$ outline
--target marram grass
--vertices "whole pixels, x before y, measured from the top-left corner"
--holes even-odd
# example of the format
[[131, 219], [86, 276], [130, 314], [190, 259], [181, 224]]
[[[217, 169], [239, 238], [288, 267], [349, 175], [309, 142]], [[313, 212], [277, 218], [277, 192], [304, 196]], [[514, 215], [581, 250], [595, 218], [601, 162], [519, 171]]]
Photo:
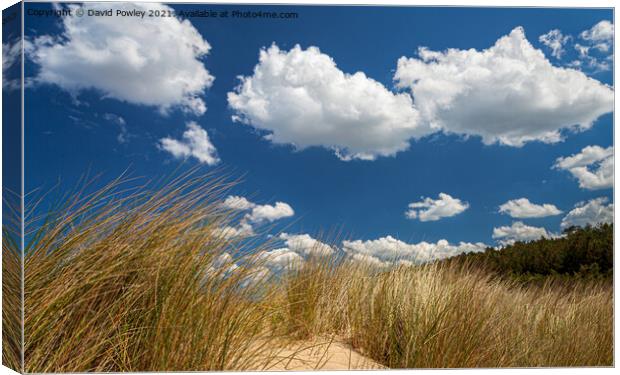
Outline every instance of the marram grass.
[[[292, 342], [303, 343], [319, 337], [344, 342], [378, 363], [391, 368], [429, 368], [571, 366], [611, 366], [613, 362], [613, 315], [612, 288], [605, 284], [577, 282], [569, 288], [552, 286], [529, 288], [491, 277], [473, 265], [457, 266], [443, 263], [378, 270], [366, 264], [349, 262], [342, 254], [311, 259], [274, 277], [265, 274], [260, 258], [253, 255], [273, 248], [272, 243], [255, 240], [237, 241], [224, 238], [217, 229], [240, 219], [219, 204], [233, 185], [216, 173], [199, 176], [192, 172], [152, 189], [147, 185], [127, 190], [120, 179], [89, 195], [82, 188], [68, 195], [45, 217], [30, 218], [25, 258], [25, 367], [26, 372], [262, 370], [282, 361], [279, 350]], [[19, 366], [19, 342], [4, 339], [3, 360]], [[223, 253], [233, 254], [239, 267], [233, 271], [213, 266]], [[7, 239], [3, 241], [4, 267], [17, 258], [6, 257], [13, 245]], [[5, 322], [4, 329], [17, 329]]]
[[613, 303], [611, 286], [606, 284], [580, 283], [568, 289], [557, 287], [528, 289], [505, 281], [499, 282], [468, 265], [459, 267], [440, 263], [426, 266], [396, 268], [387, 272], [373, 273], [363, 266], [351, 271], [334, 273], [331, 277], [320, 276], [326, 281], [324, 289], [311, 299], [317, 313], [305, 315], [314, 317], [310, 332], [336, 333], [348, 340], [352, 346], [379, 363], [391, 368], [441, 368], [575, 366], [611, 366], [613, 362]]
[[19, 236], [19, 221], [14, 220], [18, 213], [9, 209], [16, 206], [11, 198], [3, 202], [5, 213], [8, 212], [4, 220], [2, 240], [2, 364], [16, 371], [21, 370], [21, 302], [21, 267], [20, 246], [18, 242]]
[[27, 249], [25, 265], [25, 369], [30, 372], [93, 371], [158, 371], [242, 369], [259, 366], [255, 358], [269, 359], [274, 335], [267, 335], [264, 326], [270, 311], [255, 296], [260, 292], [267, 301], [270, 291], [262, 282], [244, 283], [246, 279], [255, 278], [255, 270], [248, 266], [225, 278], [222, 270], [210, 271], [217, 257], [227, 251], [242, 251], [234, 243], [215, 235], [217, 228], [229, 219], [229, 213], [221, 210], [216, 203], [230, 185], [212, 175], [197, 177], [186, 175], [153, 192], [144, 187], [128, 194], [119, 194], [122, 185], [116, 182], [90, 195], [76, 194], [46, 221], [41, 229], [30, 234], [34, 239]]

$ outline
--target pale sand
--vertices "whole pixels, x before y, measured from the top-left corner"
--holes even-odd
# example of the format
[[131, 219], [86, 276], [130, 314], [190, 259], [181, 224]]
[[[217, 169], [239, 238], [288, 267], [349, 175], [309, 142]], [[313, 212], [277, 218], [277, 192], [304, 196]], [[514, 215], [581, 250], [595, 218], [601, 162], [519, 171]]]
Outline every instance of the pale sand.
[[350, 345], [338, 341], [327, 339], [319, 339], [312, 341], [305, 341], [292, 344], [278, 350], [278, 359], [274, 360], [262, 370], [274, 371], [295, 370], [299, 371], [308, 370], [360, 370], [383, 369], [385, 367], [355, 351]]

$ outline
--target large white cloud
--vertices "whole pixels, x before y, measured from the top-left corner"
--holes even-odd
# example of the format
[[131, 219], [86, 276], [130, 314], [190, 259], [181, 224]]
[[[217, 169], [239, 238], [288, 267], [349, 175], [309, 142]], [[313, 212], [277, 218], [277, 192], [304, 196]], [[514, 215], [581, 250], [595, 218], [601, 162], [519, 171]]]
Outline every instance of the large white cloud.
[[[409, 148], [409, 141], [439, 131], [467, 136], [480, 136], [485, 144], [497, 143], [519, 147], [530, 141], [552, 143], [561, 141], [565, 130], [582, 131], [591, 127], [595, 120], [613, 109], [613, 89], [577, 70], [553, 66], [541, 51], [534, 48], [527, 40], [523, 29], [519, 27], [484, 51], [450, 49], [440, 52], [421, 47], [416, 58], [401, 57], [394, 78], [398, 87], [409, 89], [414, 99], [403, 93], [395, 94], [360, 72], [351, 75], [342, 72], [331, 58], [314, 46], [304, 50], [297, 46], [289, 51], [282, 51], [275, 45], [262, 51], [252, 76], [241, 77], [241, 84], [227, 96], [229, 104], [235, 112], [233, 119], [266, 131], [268, 139], [277, 144], [292, 144], [298, 149], [314, 146], [331, 147], [342, 160], [359, 159], [371, 160], [381, 156], [389, 156]], [[556, 56], [560, 56], [569, 37], [555, 29], [551, 34], [543, 35], [541, 40], [552, 48]]]
[[520, 221], [513, 222], [511, 226], [503, 226], [494, 228], [493, 231], [492, 238], [497, 240], [502, 245], [509, 245], [519, 241], [525, 242], [537, 240], [543, 237], [546, 238], [554, 238], [558, 235], [547, 232], [546, 228], [529, 226]]
[[572, 226], [578, 226], [583, 227], [587, 225], [596, 225], [602, 223], [613, 223], [613, 211], [614, 207], [613, 203], [607, 204], [609, 198], [603, 197], [593, 199], [587, 202], [581, 202], [576, 205], [574, 209], [569, 212], [563, 219], [561, 223], [561, 228], [566, 228]]
[[415, 244], [410, 244], [399, 240], [391, 236], [388, 236], [377, 239], [364, 241], [360, 240], [350, 241], [343, 241], [343, 249], [353, 260], [362, 261], [372, 264], [386, 266], [404, 263], [421, 263], [446, 258], [464, 253], [477, 252], [481, 252], [485, 250], [487, 246], [483, 243], [470, 243], [462, 242], [454, 245], [443, 239], [436, 242], [437, 243], [422, 242]]
[[160, 140], [158, 145], [161, 149], [171, 153], [174, 157], [184, 159], [191, 157], [195, 158], [200, 162], [209, 165], [216, 165], [220, 160], [217, 154], [217, 150], [210, 140], [207, 131], [203, 129], [195, 122], [189, 122], [181, 140], [177, 140], [172, 138], [167, 137]]
[[298, 45], [288, 51], [280, 50], [275, 44], [260, 51], [259, 61], [251, 76], [241, 77], [241, 84], [227, 96], [229, 105], [237, 114], [232, 118], [268, 132], [267, 138], [277, 144], [291, 144], [300, 150], [314, 145], [333, 149], [342, 160], [359, 159], [372, 160], [379, 156], [390, 156], [409, 148], [409, 139], [429, 133], [420, 124], [410, 96], [406, 93], [394, 94], [378, 82], [368, 77], [362, 71], [350, 75], [340, 70], [332, 58], [315, 47], [303, 49]]
[[442, 218], [454, 216], [464, 211], [469, 208], [469, 204], [457, 198], [454, 198], [448, 194], [444, 193], [439, 193], [438, 199], [433, 199], [429, 197], [423, 198], [423, 200], [419, 202], [413, 202], [408, 205], [409, 208], [404, 215], [411, 219], [418, 219], [421, 221], [436, 221]]
[[480, 136], [485, 144], [498, 143], [517, 147], [531, 141], [554, 143], [562, 140], [562, 129], [583, 130], [590, 128], [598, 117], [613, 110], [614, 93], [610, 87], [589, 77], [577, 70], [553, 66], [540, 50], [535, 49], [528, 41], [522, 28], [517, 27], [486, 50], [469, 49], [465, 50], [451, 49], [441, 52], [420, 48], [418, 58], [399, 58], [395, 79], [397, 86], [410, 89], [422, 118], [435, 129], [468, 136]]
[[[196, 114], [203, 114], [206, 110], [206, 105], [201, 97], [205, 89], [211, 86], [214, 78], [203, 65], [202, 58], [208, 54], [211, 47], [187, 19], [182, 21], [174, 17], [146, 17], [142, 19], [131, 17], [85, 17], [62, 17], [63, 34], [59, 37], [42, 36], [32, 41], [29, 56], [40, 68], [36, 78], [37, 82], [57, 85], [75, 95], [85, 89], [95, 89], [105, 97], [112, 98], [130, 103], [157, 107], [164, 113], [175, 107]], [[139, 10], [146, 11], [150, 9], [167, 10], [169, 6], [153, 3], [116, 3], [112, 6], [108, 4], [87, 3], [80, 5], [85, 11], [110, 9]], [[69, 5], [71, 9], [78, 5]]]
[[499, 206], [499, 212], [507, 214], [514, 218], [538, 218], [557, 215], [563, 213], [554, 204], [541, 204], [541, 205], [530, 202], [527, 198], [520, 198], [518, 199], [510, 200]]
[[613, 188], [614, 178], [614, 162], [613, 158], [614, 150], [613, 145], [605, 148], [596, 145], [584, 147], [579, 153], [566, 157], [557, 158], [554, 168], [569, 171], [574, 177], [578, 179], [580, 187], [586, 189], [593, 190], [609, 188]]

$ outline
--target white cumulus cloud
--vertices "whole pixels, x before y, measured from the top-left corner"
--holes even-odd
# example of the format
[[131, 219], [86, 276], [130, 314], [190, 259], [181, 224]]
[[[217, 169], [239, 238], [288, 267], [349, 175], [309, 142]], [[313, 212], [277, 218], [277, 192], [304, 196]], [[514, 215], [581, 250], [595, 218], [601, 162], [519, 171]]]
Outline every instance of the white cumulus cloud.
[[257, 205], [250, 201], [246, 197], [230, 195], [224, 200], [223, 205], [225, 208], [233, 210], [249, 210]]
[[570, 66], [581, 69], [585, 69], [593, 73], [601, 72], [610, 70], [613, 59], [613, 52], [612, 50], [613, 44], [614, 24], [607, 20], [603, 20], [594, 25], [592, 28], [585, 30], [579, 34], [580, 42], [573, 45], [578, 54], [578, 58], [570, 63]]
[[469, 208], [469, 204], [457, 198], [454, 198], [448, 194], [444, 193], [439, 193], [438, 199], [433, 199], [429, 197], [423, 198], [423, 200], [419, 202], [413, 202], [408, 205], [409, 208], [404, 215], [411, 219], [418, 219], [421, 221], [436, 221], [442, 218], [454, 216], [463, 212]]
[[294, 215], [294, 211], [292, 207], [288, 204], [284, 202], [277, 202], [273, 205], [255, 205], [247, 216], [248, 220], [254, 223], [271, 222], [284, 218], [290, 217]]
[[250, 237], [255, 235], [254, 229], [251, 224], [246, 222], [242, 222], [235, 226], [223, 226], [218, 228], [214, 228], [213, 231], [214, 235], [228, 240], [235, 239], [240, 239]]
[[290, 144], [300, 150], [313, 146], [318, 146], [333, 149], [341, 160], [361, 159], [372, 160], [379, 156], [391, 156], [409, 147], [409, 139], [427, 134], [429, 129], [422, 129], [410, 95], [403, 93], [395, 94], [360, 71], [350, 75], [340, 70], [332, 58], [315, 47], [303, 49], [298, 45], [288, 51], [281, 50], [275, 45], [260, 51], [259, 61], [251, 76], [241, 77], [241, 82], [234, 92], [228, 93], [228, 103], [236, 114], [233, 119], [268, 132], [267, 139], [276, 144]]
[[383, 268], [388, 267], [392, 264], [389, 262], [385, 262], [374, 256], [362, 253], [352, 252], [350, 255], [350, 260], [357, 262], [366, 264], [370, 266], [378, 268]]
[[330, 246], [317, 240], [306, 234], [293, 234], [281, 233], [278, 237], [286, 246], [267, 251], [262, 251], [256, 255], [259, 266], [255, 267], [259, 277], [264, 277], [268, 275], [278, 275], [285, 271], [295, 269], [303, 265], [306, 259], [313, 256], [323, 256], [332, 254], [335, 251]]
[[222, 203], [223, 207], [233, 210], [244, 211], [249, 211], [244, 218], [248, 221], [253, 223], [272, 222], [284, 218], [294, 216], [294, 209], [288, 204], [284, 202], [277, 202], [272, 205], [268, 204], [262, 205], [254, 203], [244, 197], [231, 195], [226, 198]]
[[569, 171], [579, 182], [579, 186], [584, 189], [594, 190], [601, 189], [612, 188], [614, 180], [614, 162], [613, 158], [614, 150], [613, 145], [605, 148], [595, 145], [584, 147], [579, 153], [566, 157], [557, 158], [554, 168]]
[[526, 198], [520, 198], [518, 199], [510, 200], [499, 206], [499, 212], [507, 214], [514, 218], [538, 218], [557, 215], [563, 213], [554, 204], [536, 204], [531, 202]]
[[284, 202], [277, 202], [273, 205], [267, 204], [262, 205], [252, 202], [245, 197], [233, 195], [229, 195], [221, 204], [222, 208], [237, 211], [245, 211], [245, 214], [237, 226], [226, 226], [217, 229], [217, 233], [223, 237], [227, 238], [244, 237], [254, 236], [254, 226], [268, 222], [270, 223], [285, 218], [292, 217], [295, 213], [292, 207], [288, 204]]
[[187, 158], [192, 157], [196, 159], [200, 162], [209, 165], [216, 165], [220, 160], [217, 154], [217, 150], [210, 140], [207, 131], [203, 129], [195, 122], [189, 122], [181, 140], [177, 140], [172, 138], [164, 138], [159, 140], [159, 147], [164, 150], [170, 153], [176, 158]]
[[304, 262], [303, 257], [294, 251], [287, 248], [279, 248], [269, 251], [264, 251], [259, 254], [258, 258], [264, 266], [275, 272], [281, 271], [285, 269], [300, 267]]
[[493, 231], [492, 238], [498, 241], [503, 246], [512, 244], [518, 241], [524, 242], [537, 240], [541, 238], [554, 238], [558, 235], [547, 232], [546, 228], [529, 226], [520, 221], [516, 222], [513, 222], [511, 226], [503, 226], [494, 228]]
[[594, 25], [593, 27], [587, 30], [583, 31], [580, 35], [582, 39], [593, 43], [594, 47], [604, 52], [608, 51], [613, 41], [614, 31], [614, 24], [607, 20], [603, 20]]
[[564, 46], [569, 40], [570, 42], [571, 37], [567, 35], [563, 35], [559, 29], [554, 29], [544, 34], [539, 36], [539, 41], [547, 47], [551, 49], [551, 55], [558, 59], [561, 59], [563, 54], [565, 53]]
[[[394, 79], [398, 88], [409, 89], [411, 96], [403, 92], [394, 93], [361, 72], [349, 74], [340, 70], [332, 58], [315, 47], [304, 49], [297, 45], [289, 51], [282, 51], [275, 45], [260, 51], [259, 62], [250, 76], [240, 77], [241, 83], [228, 97], [228, 103], [235, 112], [234, 120], [265, 131], [267, 139], [277, 144], [290, 144], [300, 150], [312, 146], [331, 148], [343, 160], [359, 159], [373, 160], [381, 156], [390, 156], [409, 148], [409, 142], [439, 131], [466, 136], [479, 136], [486, 145], [495, 143], [518, 147], [532, 141], [554, 143], [563, 140], [565, 130], [580, 131], [589, 129], [600, 116], [612, 111], [614, 93], [611, 87], [589, 77], [579, 70], [552, 65], [542, 51], [534, 48], [526, 38], [523, 28], [518, 27], [487, 49], [433, 51], [423, 47], [418, 48], [418, 57], [399, 59]], [[541, 37], [541, 41], [552, 48], [554, 55], [561, 56], [565, 45], [571, 37], [562, 35], [557, 29]]]
[[281, 233], [278, 237], [283, 243], [285, 247], [278, 248], [273, 250], [260, 252], [257, 259], [261, 262], [260, 264], [276, 275], [284, 270], [297, 268], [304, 264], [305, 259], [314, 256], [324, 256], [332, 254], [335, 250], [327, 244], [313, 238], [307, 234], [295, 234]]
[[288, 249], [294, 252], [308, 256], [323, 256], [332, 254], [335, 251], [332, 247], [314, 238], [307, 234], [296, 234], [280, 233], [279, 239], [283, 240]]
[[523, 28], [517, 27], [486, 50], [470, 49], [466, 50], [450, 49], [441, 52], [420, 48], [417, 58], [400, 57], [394, 79], [399, 87], [410, 89], [414, 97], [415, 105], [424, 120], [434, 129], [467, 136], [480, 136], [485, 144], [497, 143], [519, 147], [530, 141], [552, 143], [562, 141], [562, 131], [566, 129], [583, 130], [590, 128], [597, 118], [612, 111], [614, 94], [612, 88], [587, 76], [578, 70], [553, 66], [541, 51], [534, 48], [526, 38]]
[[388, 236], [373, 240], [361, 241], [363, 240], [347, 241], [343, 241], [343, 249], [353, 260], [362, 261], [372, 264], [379, 265], [416, 264], [450, 257], [464, 253], [477, 252], [481, 252], [485, 250], [487, 246], [483, 243], [471, 243], [461, 242], [458, 244], [451, 244], [446, 240], [442, 239], [435, 243], [423, 242], [412, 244], [407, 243], [388, 235]]
[[[214, 78], [204, 66], [202, 60], [210, 51], [210, 46], [188, 20], [180, 20], [174, 17], [147, 17], [140, 19], [129, 17], [63, 17], [62, 22], [63, 31], [60, 37], [42, 36], [32, 41], [29, 56], [40, 67], [35, 82], [57, 85], [75, 95], [86, 89], [95, 89], [107, 98], [112, 98], [134, 104], [157, 107], [164, 113], [175, 107], [200, 116], [207, 110], [201, 95], [212, 85]], [[164, 10], [172, 9], [165, 5], [153, 3], [116, 3], [112, 6], [108, 4], [85, 3], [80, 5], [85, 11], [111, 9], [138, 10], [147, 11], [151, 9]], [[68, 5], [70, 9], [78, 5]]]
[[596, 225], [602, 223], [613, 223], [613, 214], [614, 207], [613, 203], [607, 203], [609, 198], [603, 197], [599, 197], [586, 202], [581, 202], [576, 205], [574, 209], [569, 212], [563, 219], [561, 223], [561, 228], [566, 228], [572, 226], [578, 226], [583, 227], [587, 225]]

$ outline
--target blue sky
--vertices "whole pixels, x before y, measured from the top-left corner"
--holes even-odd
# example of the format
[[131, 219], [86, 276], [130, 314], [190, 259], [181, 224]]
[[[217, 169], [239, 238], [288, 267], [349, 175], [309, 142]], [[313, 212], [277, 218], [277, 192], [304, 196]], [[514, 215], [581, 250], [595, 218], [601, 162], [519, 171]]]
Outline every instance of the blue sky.
[[[18, 195], [6, 192], [19, 193], [21, 180], [21, 166], [14, 160], [19, 160], [21, 152], [20, 147], [21, 140], [19, 115], [21, 112], [21, 98], [17, 90], [10, 90], [11, 94], [6, 95], [9, 91], [4, 89], [11, 86], [11, 82], [19, 79], [21, 75], [21, 70], [15, 62], [17, 54], [17, 48], [5, 49], [4, 46], [12, 45], [8, 42], [19, 37], [21, 30], [21, 19], [18, 7], [14, 6], [3, 11], [3, 90], [4, 94], [2, 98], [3, 104], [3, 108], [11, 108], [12, 110], [2, 112], [3, 128], [2, 140], [3, 154], [3, 199], [5, 203], [13, 201], [11, 204], [15, 207], [19, 207]], [[9, 211], [4, 207], [2, 215], [6, 215]], [[13, 64], [5, 64], [9, 57]], [[7, 216], [3, 216], [7, 221]]]
[[[26, 76], [32, 79], [26, 94], [26, 190], [52, 187], [60, 178], [67, 187], [88, 169], [111, 178], [129, 167], [138, 176], [163, 176], [177, 168], [186, 151], [186, 164], [229, 168], [245, 178], [233, 194], [247, 197], [257, 206], [285, 202], [295, 213], [272, 221], [289, 232], [314, 234], [337, 227], [361, 245], [380, 245], [364, 241], [393, 237], [409, 244], [440, 241], [496, 244], [514, 237], [500, 237], [501, 228], [522, 234], [512, 223], [523, 222], [527, 233], [543, 228], [549, 235], [561, 232], [561, 221], [581, 202], [583, 207], [599, 197], [589, 212], [575, 212], [572, 217], [593, 222], [609, 221], [613, 211], [611, 182], [605, 175], [605, 159], [612, 159], [613, 132], [612, 45], [603, 28], [591, 29], [602, 21], [612, 21], [611, 9], [515, 9], [388, 7], [207, 6], [215, 11], [241, 9], [298, 13], [297, 19], [190, 19], [191, 24], [177, 22], [179, 37], [206, 53], [185, 64], [183, 51], [168, 56], [161, 38], [149, 48], [172, 60], [169, 66], [149, 63], [150, 54], [116, 58], [118, 51], [103, 56], [108, 65], [91, 65], [67, 58], [69, 62], [55, 63], [54, 54], [69, 51], [80, 55], [78, 37], [90, 38], [103, 52], [115, 42], [104, 38], [106, 24], [99, 37], [66, 32], [75, 25], [61, 18], [26, 16], [26, 35], [34, 51], [26, 64]], [[279, 60], [293, 72], [300, 67], [313, 67], [299, 73], [315, 95], [318, 117], [298, 113], [297, 98], [289, 96], [290, 76], [253, 77], [262, 48], [278, 47], [264, 60], [265, 75]], [[508, 34], [518, 44], [522, 34], [534, 49], [523, 48], [525, 57], [501, 57], [497, 50], [484, 80], [471, 68], [486, 50]], [[185, 68], [190, 77], [202, 74], [202, 87], [190, 88], [196, 81], [178, 83], [181, 97], [159, 95], [157, 83], [168, 73], [180, 75]], [[436, 221], [429, 212], [407, 218], [408, 205], [429, 198], [437, 205], [440, 192], [454, 199]], [[536, 79], [509, 60], [513, 58], [551, 64], [548, 70], [575, 69], [561, 79], [543, 73]], [[207, 132], [213, 158], [197, 158], [183, 137], [192, 122], [198, 138]], [[146, 44], [151, 36], [142, 33], [140, 21], [123, 20], [131, 26], [116, 41]], [[580, 154], [587, 146], [600, 146], [582, 153], [589, 165], [565, 159], [565, 168], [553, 167], [559, 158]], [[518, 204], [512, 215], [498, 212], [501, 204], [524, 197], [533, 205]], [[555, 29], [561, 32], [555, 51], [539, 37]], [[322, 70], [343, 80], [337, 89], [317, 75]], [[264, 94], [272, 104], [266, 117], [254, 106]], [[239, 75], [253, 78], [254, 91], [241, 93]], [[339, 116], [348, 108], [358, 116], [361, 125]], [[420, 47], [443, 54], [438, 61], [432, 53], [425, 61]], [[26, 3], [26, 9], [51, 10], [46, 4]], [[508, 87], [509, 97], [498, 106], [501, 87]], [[170, 5], [174, 10], [194, 10], [200, 5]], [[229, 92], [240, 96], [240, 103], [231, 106]], [[451, 98], [448, 93], [453, 84], [463, 91]], [[363, 72], [356, 82], [338, 72], [351, 74]], [[138, 83], [136, 87], [121, 91], [125, 73], [127, 85]], [[475, 49], [464, 61], [457, 55]], [[298, 60], [290, 52], [299, 43]], [[584, 89], [582, 94], [573, 97], [571, 91]], [[533, 94], [520, 95], [517, 86]], [[171, 140], [167, 152], [162, 139]], [[245, 122], [233, 121], [234, 116], [243, 117]], [[383, 127], [397, 130], [381, 134]], [[208, 108], [203, 114], [197, 101]], [[450, 104], [437, 109], [443, 99]], [[398, 128], [408, 121], [412, 128]], [[113, 17], [97, 21], [113, 23]], [[579, 123], [582, 131], [570, 130]], [[311, 54], [311, 45], [321, 50]], [[578, 47], [588, 49], [580, 56]], [[336, 66], [325, 62], [329, 56]]]

